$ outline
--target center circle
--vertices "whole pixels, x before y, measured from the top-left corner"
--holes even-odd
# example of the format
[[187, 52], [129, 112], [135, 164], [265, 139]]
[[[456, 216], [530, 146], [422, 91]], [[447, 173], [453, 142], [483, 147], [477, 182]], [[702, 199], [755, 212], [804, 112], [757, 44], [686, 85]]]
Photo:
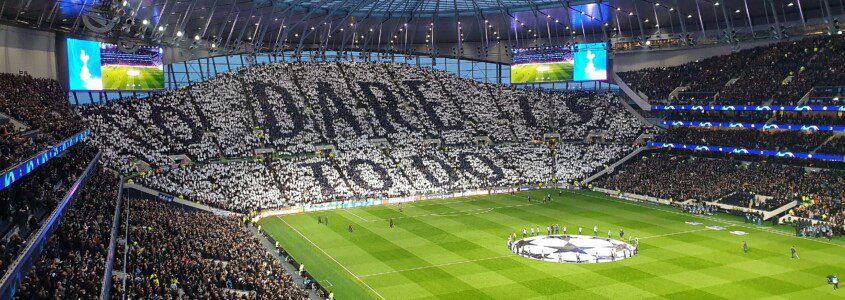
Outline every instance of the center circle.
[[509, 242], [509, 247], [512, 252], [521, 256], [533, 259], [551, 262], [566, 263], [598, 263], [618, 261], [629, 258], [637, 254], [638, 248], [623, 241], [593, 236], [577, 235], [542, 235], [523, 238], [514, 242]]

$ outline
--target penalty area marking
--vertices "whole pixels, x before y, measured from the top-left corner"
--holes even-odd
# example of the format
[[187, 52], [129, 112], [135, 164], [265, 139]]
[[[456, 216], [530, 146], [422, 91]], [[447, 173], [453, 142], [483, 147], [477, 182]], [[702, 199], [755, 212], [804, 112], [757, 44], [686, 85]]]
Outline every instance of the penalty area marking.
[[371, 221], [367, 219], [360, 216], [361, 215], [356, 214], [350, 210], [349, 209], [345, 209], [345, 211], [357, 217], [365, 222], [367, 222]]
[[[326, 279], [327, 280], [318, 281], [321, 285], [324, 288], [329, 288], [333, 286], [333, 285], [330, 281]], [[326, 285], [327, 284], [322, 284], [322, 281], [323, 282], [329, 283]]]
[[350, 271], [349, 269], [334, 258], [328, 253], [299, 231], [299, 230], [292, 226], [285, 220], [279, 216], [275, 217], [279, 219], [292, 229], [303, 238], [310, 243], [319, 250], [325, 255], [333, 261], [340, 266], [348, 273], [354, 277], [360, 282], [374, 293], [381, 299], [386, 299], [368, 284], [361, 279], [361, 278]]

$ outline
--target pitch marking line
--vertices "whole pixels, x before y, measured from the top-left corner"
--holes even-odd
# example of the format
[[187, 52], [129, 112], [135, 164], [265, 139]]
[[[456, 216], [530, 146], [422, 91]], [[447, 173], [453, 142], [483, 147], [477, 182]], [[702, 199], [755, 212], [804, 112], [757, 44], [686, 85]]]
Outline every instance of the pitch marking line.
[[368, 284], [365, 282], [358, 276], [353, 273], [345, 266], [339, 262], [333, 257], [323, 249], [316, 244], [306, 236], [299, 231], [299, 230], [292, 226], [285, 220], [279, 216], [275, 216], [283, 222], [289, 227], [319, 250], [333, 261], [340, 266], [347, 272], [354, 277], [368, 288], [380, 298], [385, 300], [385, 298]]
[[375, 276], [405, 272], [418, 270], [432, 268], [447, 266], [476, 262], [504, 258], [518, 256], [514, 254], [505, 255], [501, 256], [493, 257], [478, 259], [461, 261], [448, 263], [433, 265], [418, 267], [391, 271], [378, 273], [363, 275], [359, 276], [360, 278]]
[[361, 215], [355, 214], [355, 213], [351, 211], [353, 210], [345, 209], [345, 210], [345, 211], [353, 215], [366, 222], [367, 222], [371, 221], [367, 219], [360, 216]]
[[640, 239], [644, 239], [655, 238], [670, 236], [675, 235], [690, 233], [704, 231], [711, 231], [711, 229], [705, 229], [707, 228], [703, 229], [700, 229], [684, 231], [671, 233], [658, 235], [642, 237], [640, 237]]
[[327, 280], [317, 281], [320, 282], [324, 282], [328, 283], [328, 285], [324, 284], [322, 284], [320, 285], [324, 288], [329, 288], [333, 286], [333, 285], [330, 281], [326, 279]]
[[605, 198], [573, 191], [569, 191], [570, 193], [578, 195], [590, 197], [598, 199], [602, 199], [634, 206], [642, 207], [665, 212], [670, 213], [704, 219], [725, 224], [729, 224], [732, 226], [736, 226], [765, 232], [794, 238], [802, 239], [839, 247], [845, 248], [845, 245], [838, 244], [821, 240], [805, 237], [799, 237], [791, 234], [770, 229], [747, 226], [734, 222], [718, 219], [719, 218], [688, 214], [676, 211], [668, 210], [657, 207], [653, 207], [648, 205], [641, 205], [640, 203], [623, 200], [618, 200], [610, 198]]

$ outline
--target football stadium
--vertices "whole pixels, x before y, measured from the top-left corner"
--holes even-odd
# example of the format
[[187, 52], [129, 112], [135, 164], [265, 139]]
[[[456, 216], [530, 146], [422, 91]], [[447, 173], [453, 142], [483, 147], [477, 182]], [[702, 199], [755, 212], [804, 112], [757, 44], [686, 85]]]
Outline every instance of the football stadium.
[[839, 283], [845, 272], [845, 42], [840, 23], [845, 14], [843, 1], [748, 0], [692, 1], [634, 0], [318, 1], [150, 0], [100, 1], [36, 0], [0, 5], [0, 291], [2, 299], [332, 299], [845, 299]]

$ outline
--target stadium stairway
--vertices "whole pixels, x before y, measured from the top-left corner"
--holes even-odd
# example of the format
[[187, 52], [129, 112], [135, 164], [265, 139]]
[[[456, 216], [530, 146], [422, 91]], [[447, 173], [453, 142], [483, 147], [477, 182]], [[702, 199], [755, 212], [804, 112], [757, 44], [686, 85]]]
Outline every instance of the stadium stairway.
[[791, 202], [786, 204], [772, 211], [764, 213], [764, 220], [767, 220], [789, 210], [798, 205], [798, 201], [793, 201]]
[[0, 113], [0, 124], [6, 122], [2, 120], [6, 120], [11, 123], [12, 123], [16, 130], [19, 131], [25, 131], [29, 128], [27, 126], [18, 120], [7, 115], [3, 113]]
[[645, 147], [640, 147], [636, 149], [621, 159], [615, 162], [597, 173], [590, 176], [581, 182], [585, 185], [597, 179], [606, 174], [612, 173], [616, 168], [630, 159], [637, 156], [642, 151], [651, 149], [655, 149], [655, 147], [651, 147], [643, 146]]
[[810, 150], [810, 154], [814, 154], [820, 149], [835, 139], [844, 137], [845, 133], [837, 132], [833, 134], [827, 139], [816, 147], [811, 151]]
[[650, 111], [651, 107], [646, 97], [636, 92], [632, 89], [623, 81], [619, 75], [614, 72], [613, 71], [612, 76], [614, 82], [623, 92], [626, 95], [637, 104], [639, 108], [646, 111]]
[[663, 119], [663, 118], [651, 120], [645, 117], [636, 109], [629, 104], [629, 102], [624, 99], [626, 95], [621, 96], [617, 96], [615, 99], [630, 113], [635, 116], [636, 119], [647, 126], [651, 127], [658, 126]]

